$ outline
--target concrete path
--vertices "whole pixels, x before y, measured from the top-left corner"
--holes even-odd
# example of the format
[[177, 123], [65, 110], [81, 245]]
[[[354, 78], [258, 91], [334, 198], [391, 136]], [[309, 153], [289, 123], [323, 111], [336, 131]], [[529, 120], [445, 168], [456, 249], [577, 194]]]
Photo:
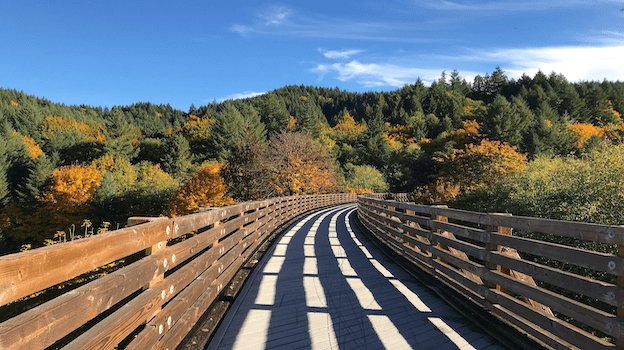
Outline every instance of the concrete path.
[[355, 213], [355, 203], [320, 211], [305, 217], [283, 234], [257, 267], [222, 323], [208, 349], [403, 349], [471, 349], [504, 350], [501, 346], [472, 325], [425, 287], [415, 282], [412, 277], [390, 261], [359, 233], [351, 218]]

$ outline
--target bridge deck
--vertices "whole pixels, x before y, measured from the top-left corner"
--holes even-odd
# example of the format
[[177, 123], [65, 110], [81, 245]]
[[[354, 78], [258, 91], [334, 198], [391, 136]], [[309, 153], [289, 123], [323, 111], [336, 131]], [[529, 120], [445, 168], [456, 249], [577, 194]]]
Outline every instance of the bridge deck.
[[224, 320], [208, 349], [394, 349], [472, 349], [503, 350], [501, 346], [470, 323], [400, 268], [389, 261], [362, 236], [351, 221], [356, 206], [352, 204], [324, 210], [307, 216], [287, 231], [264, 257]]

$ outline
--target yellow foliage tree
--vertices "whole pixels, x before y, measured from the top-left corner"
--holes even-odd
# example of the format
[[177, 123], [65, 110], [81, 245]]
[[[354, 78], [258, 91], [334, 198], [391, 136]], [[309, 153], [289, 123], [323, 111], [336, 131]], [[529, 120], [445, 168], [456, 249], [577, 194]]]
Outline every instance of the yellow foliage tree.
[[308, 194], [328, 193], [340, 190], [336, 169], [333, 161], [324, 148], [315, 141], [311, 136], [299, 133], [283, 132], [272, 137], [269, 141], [269, 146], [256, 154], [251, 166], [250, 172], [254, 174], [257, 180], [258, 190], [257, 197], [265, 197]]
[[50, 188], [38, 200], [48, 204], [55, 209], [60, 210], [67, 210], [71, 211], [80, 210], [93, 199], [98, 186], [101, 184], [102, 174], [98, 170], [93, 167], [81, 165], [65, 166], [53, 171]]
[[212, 118], [208, 117], [200, 118], [194, 115], [190, 115], [189, 119], [182, 125], [182, 131], [191, 139], [188, 141], [197, 140], [208, 139], [210, 136], [210, 131], [215, 122]]
[[105, 129], [101, 124], [94, 121], [78, 122], [72, 118], [65, 118], [58, 116], [49, 116], [44, 119], [42, 134], [43, 138], [48, 139], [52, 138], [55, 133], [64, 133], [75, 129], [85, 136], [87, 141], [96, 141], [105, 142]]
[[344, 138], [353, 138], [358, 136], [366, 130], [366, 126], [360, 124], [356, 122], [351, 115], [347, 112], [341, 117], [336, 125], [332, 129], [333, 133], [339, 137]]
[[388, 133], [388, 137], [391, 142], [391, 147], [393, 143], [400, 143], [403, 147], [411, 144], [416, 143], [417, 140], [411, 136], [413, 131], [411, 126], [405, 125], [396, 125], [390, 127]]
[[175, 217], [185, 215], [196, 212], [202, 207], [223, 206], [231, 203], [232, 199], [226, 196], [226, 189], [224, 181], [220, 174], [221, 164], [217, 163], [213, 163], [202, 166], [192, 178], [176, 191], [165, 214], [171, 217]]
[[53, 239], [54, 232], [67, 230], [70, 226], [75, 225], [81, 223], [85, 219], [91, 202], [94, 198], [96, 190], [101, 183], [101, 174], [94, 167], [79, 165], [62, 167], [53, 171], [50, 188], [39, 197], [37, 197], [41, 205], [37, 206], [32, 212], [27, 212], [13, 203], [3, 209], [0, 218], [0, 225], [5, 228], [10, 228], [6, 234], [18, 240], [33, 240], [38, 245], [43, 243], [45, 239]]
[[456, 130], [451, 133], [451, 138], [457, 143], [465, 143], [474, 140], [479, 139], [483, 136], [480, 132], [482, 126], [475, 120], [464, 120], [462, 127]]
[[117, 189], [120, 193], [133, 187], [137, 179], [137, 175], [135, 169], [129, 161], [122, 157], [114, 157], [109, 154], [107, 154], [102, 157], [93, 161], [91, 165], [103, 176], [107, 173], [114, 180], [116, 184], [124, 186]]
[[40, 156], [44, 155], [44, 153], [39, 146], [35, 141], [35, 140], [25, 135], [19, 135], [19, 133], [18, 132], [14, 130], [13, 133], [14, 136], [20, 136], [29, 153], [29, 154], [32, 159], [36, 159]]
[[605, 137], [604, 129], [600, 127], [592, 125], [593, 124], [579, 123], [578, 122], [568, 126], [568, 132], [575, 138], [576, 142], [576, 146], [580, 148], [583, 147], [584, 143], [588, 140], [593, 136], [597, 136], [601, 138]]
[[484, 139], [477, 145], [471, 144], [466, 145], [465, 149], [453, 149], [449, 155], [445, 155], [441, 157], [432, 158], [439, 163], [440, 167], [438, 178], [450, 184], [455, 184], [459, 185], [462, 191], [472, 190], [484, 186], [488, 186], [505, 176], [516, 173], [521, 170], [527, 159], [525, 154], [518, 153], [516, 147], [503, 142]]

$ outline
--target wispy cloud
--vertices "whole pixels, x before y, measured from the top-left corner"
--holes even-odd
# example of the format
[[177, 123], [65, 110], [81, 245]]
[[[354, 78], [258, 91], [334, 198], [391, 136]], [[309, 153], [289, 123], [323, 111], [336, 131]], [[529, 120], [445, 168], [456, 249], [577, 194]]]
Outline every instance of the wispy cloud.
[[288, 18], [292, 12], [289, 8], [283, 6], [281, 7], [277, 7], [273, 6], [264, 12], [258, 14], [257, 16], [263, 21], [265, 25], [279, 25], [287, 23]]
[[[605, 79], [613, 81], [617, 80], [624, 81], [624, 67], [621, 63], [624, 52], [624, 45], [612, 46], [554, 47], [510, 49], [474, 50], [468, 55], [437, 56], [433, 59], [419, 56], [393, 58], [395, 64], [387, 63], [389, 58], [377, 57], [365, 57], [360, 60], [351, 60], [347, 62], [338, 62], [327, 64], [317, 64], [311, 71], [319, 75], [320, 80], [327, 76], [343, 81], [352, 81], [368, 88], [387, 86], [398, 87], [412, 83], [420, 78], [426, 85], [437, 79], [443, 70], [448, 72], [456, 68], [466, 80], [471, 81], [477, 74], [482, 75], [497, 66], [501, 67], [510, 78], [519, 79], [524, 73], [532, 77], [540, 70], [546, 74], [554, 72], [562, 74], [570, 81], [601, 81]], [[409, 62], [420, 62], [413, 65]], [[397, 60], [403, 63], [396, 64]]]
[[596, 2], [608, 2], [611, 0], [594, 1], [589, 3], [577, 1], [563, 0], [549, 0], [527, 1], [510, 2], [504, 1], [491, 2], [479, 1], [466, 1], [462, 2], [454, 1], [440, 0], [423, 3], [423, 6], [440, 10], [482, 11], [532, 11], [545, 10], [553, 8], [568, 7], [574, 7], [590, 5], [595, 5]]
[[355, 49], [349, 50], [335, 51], [337, 50], [324, 51], [323, 49], [319, 49], [319, 53], [320, 51], [326, 58], [331, 59], [347, 59], [354, 55], [358, 54], [363, 52], [364, 50]]
[[223, 102], [227, 100], [232, 100], [249, 98], [265, 94], [267, 92], [260, 92], [246, 91], [242, 93], [237, 93], [229, 95], [223, 98], [219, 98], [215, 100], [219, 103]]
[[[255, 35], [338, 39], [378, 41], [389, 42], [431, 42], [435, 39], [412, 35], [415, 30], [422, 29], [430, 30], [430, 26], [426, 23], [415, 22], [403, 23], [396, 21], [390, 22], [354, 20], [342, 17], [330, 17], [320, 14], [310, 13], [302, 14], [289, 7], [270, 7], [256, 13], [254, 19], [244, 24], [235, 24], [230, 27], [231, 30], [244, 36]], [[404, 36], [396, 35], [403, 32]]]
[[510, 77], [519, 78], [524, 72], [528, 75], [533, 75], [539, 70], [547, 74], [552, 71], [563, 74], [570, 81], [593, 80], [624, 80], [624, 67], [621, 63], [624, 56], [624, 45], [617, 46], [585, 47], [555, 47], [493, 50], [475, 52], [469, 60], [492, 62], [502, 67]]
[[[323, 76], [331, 73], [335, 74], [335, 78], [341, 81], [355, 81], [367, 88], [384, 86], [399, 87], [413, 83], [420, 78], [424, 83], [428, 84], [437, 79], [444, 69], [427, 69], [383, 63], [362, 63], [353, 59], [351, 62], [345, 63], [321, 64], [317, 65], [312, 71]], [[473, 76], [477, 73], [471, 72], [465, 72]]]

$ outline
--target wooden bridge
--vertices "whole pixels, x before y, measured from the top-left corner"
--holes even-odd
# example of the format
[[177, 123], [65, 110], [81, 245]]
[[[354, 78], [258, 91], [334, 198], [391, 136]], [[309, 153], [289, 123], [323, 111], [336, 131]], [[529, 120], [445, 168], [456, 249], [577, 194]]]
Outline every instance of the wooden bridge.
[[[163, 349], [188, 348], [188, 334], [256, 249], [272, 235], [287, 228], [255, 270], [210, 343], [211, 348], [357, 349], [362, 348], [470, 349], [530, 348], [577, 349], [624, 349], [624, 248], [624, 227], [611, 226], [462, 211], [439, 206], [424, 206], [404, 202], [405, 198], [394, 195], [376, 195], [356, 198], [352, 193], [278, 198], [240, 204], [173, 219], [159, 218], [138, 225], [66, 243], [0, 257], [0, 349]], [[616, 253], [598, 252], [542, 240], [536, 235], [513, 235], [512, 229], [604, 244]], [[601, 280], [584, 277], [589, 270], [602, 275]], [[310, 214], [291, 227], [294, 219]]]

